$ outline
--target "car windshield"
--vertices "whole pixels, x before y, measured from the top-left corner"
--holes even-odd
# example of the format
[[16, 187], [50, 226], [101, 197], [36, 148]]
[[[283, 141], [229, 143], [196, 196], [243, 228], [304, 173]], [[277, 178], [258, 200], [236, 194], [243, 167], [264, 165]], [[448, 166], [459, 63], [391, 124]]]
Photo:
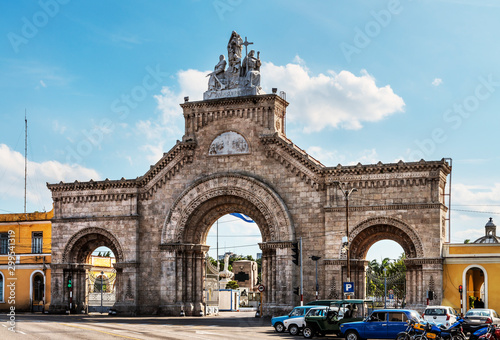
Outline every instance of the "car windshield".
[[442, 316], [446, 315], [447, 313], [446, 309], [442, 308], [429, 308], [425, 310], [425, 315], [429, 315]]
[[311, 309], [307, 314], [307, 316], [323, 316], [324, 314], [324, 310], [326, 309]]
[[420, 315], [417, 311], [412, 310], [410, 313], [411, 319], [413, 319], [413, 320], [418, 322], [423, 321]]
[[490, 316], [490, 315], [489, 311], [482, 310], [471, 310], [466, 313], [466, 315], [467, 317], [472, 316]]
[[290, 314], [290, 316], [302, 316], [304, 311], [304, 309], [302, 308], [295, 308]]

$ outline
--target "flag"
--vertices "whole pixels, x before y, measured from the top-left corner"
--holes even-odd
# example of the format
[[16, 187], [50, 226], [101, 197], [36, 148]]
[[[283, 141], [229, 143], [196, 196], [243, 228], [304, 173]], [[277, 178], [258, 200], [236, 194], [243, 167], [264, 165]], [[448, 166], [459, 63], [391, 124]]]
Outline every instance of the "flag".
[[240, 213], [230, 213], [230, 215], [237, 217], [241, 219], [246, 222], [251, 223], [255, 223], [251, 218], [247, 216]]

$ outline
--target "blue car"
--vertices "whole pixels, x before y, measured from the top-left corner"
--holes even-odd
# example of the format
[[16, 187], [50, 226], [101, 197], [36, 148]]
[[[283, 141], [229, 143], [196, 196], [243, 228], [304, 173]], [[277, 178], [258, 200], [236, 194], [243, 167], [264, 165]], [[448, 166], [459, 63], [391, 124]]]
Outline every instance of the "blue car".
[[286, 329], [283, 322], [287, 319], [301, 317], [305, 316], [305, 314], [312, 308], [317, 307], [319, 306], [312, 305], [308, 305], [306, 306], [298, 306], [293, 309], [288, 315], [273, 317], [271, 320], [272, 325], [275, 329], [276, 331], [280, 333], [285, 331]]
[[413, 319], [421, 322], [421, 318], [418, 312], [414, 310], [400, 309], [382, 309], [380, 310], [374, 310], [364, 321], [344, 323], [340, 325], [340, 334], [348, 340], [373, 339], [395, 339], [399, 332], [405, 331], [407, 324], [407, 320]]

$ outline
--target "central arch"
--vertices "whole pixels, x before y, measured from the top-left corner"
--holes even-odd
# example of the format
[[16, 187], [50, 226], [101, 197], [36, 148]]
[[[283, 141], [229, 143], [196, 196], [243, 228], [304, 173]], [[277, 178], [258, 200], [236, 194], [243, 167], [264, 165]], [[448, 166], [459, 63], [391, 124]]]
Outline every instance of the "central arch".
[[[180, 194], [167, 213], [162, 229], [162, 242], [160, 247], [164, 252], [162, 267], [162, 285], [166, 286], [162, 295], [163, 305], [171, 313], [172, 309], [189, 314], [197, 314], [204, 309], [203, 280], [205, 255], [209, 248], [205, 243], [210, 228], [217, 219], [229, 213], [242, 213], [252, 218], [260, 228], [263, 242], [259, 245], [263, 253], [262, 276], [266, 286], [265, 296], [269, 309], [278, 304], [292, 303], [292, 293], [293, 268], [290, 260], [292, 243], [295, 239], [295, 230], [290, 213], [283, 200], [273, 188], [256, 178], [236, 173], [222, 173], [205, 177], [196, 181]], [[175, 281], [165, 275], [170, 269], [183, 279]], [[167, 288], [175, 284], [176, 290]]]

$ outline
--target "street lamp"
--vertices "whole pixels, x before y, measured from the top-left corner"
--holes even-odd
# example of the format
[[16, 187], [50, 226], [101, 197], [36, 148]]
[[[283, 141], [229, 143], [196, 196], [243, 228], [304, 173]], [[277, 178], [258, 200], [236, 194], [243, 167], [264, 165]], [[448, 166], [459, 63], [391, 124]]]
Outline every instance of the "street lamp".
[[322, 259], [320, 258], [322, 257], [315, 256], [311, 256], [311, 258], [314, 262], [315, 260], [316, 268], [316, 300], [318, 300], [319, 291], [318, 276], [318, 260]]
[[345, 246], [344, 248], [346, 253], [347, 265], [347, 282], [350, 282], [350, 272], [351, 274], [350, 266], [349, 240], [348, 242], [349, 235], [349, 196], [350, 196], [352, 192], [357, 192], [357, 188], [352, 188], [349, 190], [344, 190], [341, 183], [337, 181], [333, 183], [335, 183], [338, 185], [343, 194], [345, 198], [346, 204], [346, 232], [345, 241], [343, 242]]

